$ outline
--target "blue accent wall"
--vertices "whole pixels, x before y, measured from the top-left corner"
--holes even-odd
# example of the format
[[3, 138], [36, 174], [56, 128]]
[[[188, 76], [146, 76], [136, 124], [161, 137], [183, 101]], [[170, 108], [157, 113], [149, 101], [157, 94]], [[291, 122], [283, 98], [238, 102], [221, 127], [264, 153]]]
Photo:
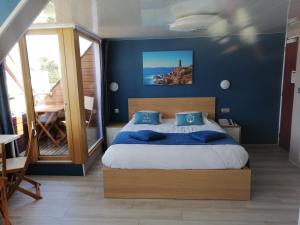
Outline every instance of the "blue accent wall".
[[21, 0], [0, 0], [0, 27], [6, 19], [13, 10], [17, 5], [20, 1]]
[[[227, 44], [220, 44], [208, 38], [172, 39], [146, 40], [114, 40], [109, 42], [108, 69], [108, 76], [109, 82], [115, 81], [119, 83], [119, 89], [116, 93], [110, 92], [110, 121], [115, 122], [127, 121], [128, 115], [127, 99], [133, 97], [192, 97], [215, 96], [217, 100], [217, 118], [231, 118], [242, 125], [242, 142], [246, 144], [272, 144], [277, 143], [281, 85], [284, 44], [284, 34], [267, 34], [265, 35], [258, 35], [256, 43], [251, 45], [243, 43], [238, 36], [233, 36]], [[164, 50], [193, 50], [194, 62], [193, 84], [180, 86], [144, 86], [142, 74], [142, 51], [162, 51]], [[230, 90], [223, 90], [218, 86], [223, 79], [230, 79], [231, 85]], [[221, 107], [229, 107], [232, 112], [224, 114], [221, 113]], [[120, 108], [120, 114], [114, 114], [113, 108]]]

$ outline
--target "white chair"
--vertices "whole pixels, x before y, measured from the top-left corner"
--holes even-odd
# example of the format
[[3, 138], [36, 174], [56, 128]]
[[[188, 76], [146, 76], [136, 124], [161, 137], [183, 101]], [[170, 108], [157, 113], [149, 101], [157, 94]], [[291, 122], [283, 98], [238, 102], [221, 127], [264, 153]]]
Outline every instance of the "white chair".
[[90, 123], [91, 122], [94, 109], [94, 97], [86, 96], [84, 96], [84, 109], [88, 111], [89, 111], [89, 116], [87, 121], [86, 119], [86, 126], [89, 127]]
[[[84, 96], [84, 109], [88, 111], [89, 111], [89, 115], [88, 120], [85, 120], [86, 125], [88, 128], [92, 119], [92, 117], [94, 110], [93, 111], [94, 105], [94, 97], [86, 96]], [[66, 122], [65, 120], [60, 122], [64, 126], [66, 126]]]

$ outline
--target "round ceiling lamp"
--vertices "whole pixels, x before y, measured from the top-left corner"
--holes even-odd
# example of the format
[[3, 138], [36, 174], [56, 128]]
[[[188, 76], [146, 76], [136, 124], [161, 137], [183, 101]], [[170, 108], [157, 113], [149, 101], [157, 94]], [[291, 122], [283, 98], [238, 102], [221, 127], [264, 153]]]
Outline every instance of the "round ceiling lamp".
[[204, 30], [208, 29], [209, 26], [215, 23], [221, 19], [222, 18], [217, 15], [213, 14], [194, 14], [196, 15], [191, 15], [183, 17], [177, 18], [173, 23], [169, 24], [169, 28], [171, 31], [188, 32], [200, 30]]

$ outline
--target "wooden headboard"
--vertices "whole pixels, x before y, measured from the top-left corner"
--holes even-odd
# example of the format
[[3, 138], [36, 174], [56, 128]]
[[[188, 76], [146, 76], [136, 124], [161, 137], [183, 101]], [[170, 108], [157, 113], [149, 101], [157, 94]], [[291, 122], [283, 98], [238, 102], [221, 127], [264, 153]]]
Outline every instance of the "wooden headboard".
[[207, 112], [210, 119], [215, 119], [215, 97], [193, 97], [189, 98], [128, 98], [128, 112], [129, 120], [131, 119], [133, 114], [137, 111], [144, 110], [153, 110], [158, 111], [162, 113], [164, 118], [175, 118], [175, 113], [183, 111], [194, 111]]

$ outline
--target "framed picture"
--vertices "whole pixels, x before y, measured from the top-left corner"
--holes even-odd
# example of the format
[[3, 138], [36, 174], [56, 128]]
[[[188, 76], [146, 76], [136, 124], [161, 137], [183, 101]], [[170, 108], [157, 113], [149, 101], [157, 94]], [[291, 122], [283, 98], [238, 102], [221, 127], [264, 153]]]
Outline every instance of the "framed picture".
[[182, 51], [163, 51], [143, 52], [143, 81], [144, 85], [183, 85], [192, 84], [193, 78], [192, 80], [193, 68], [193, 51], [189, 50]]

